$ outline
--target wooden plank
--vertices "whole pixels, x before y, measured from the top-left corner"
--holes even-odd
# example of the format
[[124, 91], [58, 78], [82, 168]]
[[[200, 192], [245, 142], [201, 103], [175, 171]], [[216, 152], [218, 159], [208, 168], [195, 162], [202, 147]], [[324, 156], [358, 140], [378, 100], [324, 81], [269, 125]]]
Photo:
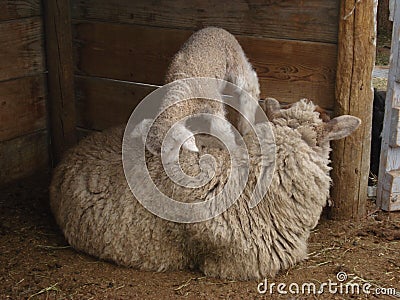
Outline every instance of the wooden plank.
[[0, 21], [22, 18], [37, 16], [41, 15], [41, 5], [40, 0], [2, 0], [0, 3], [0, 10], [1, 12], [0, 17]]
[[400, 190], [400, 148], [397, 144], [398, 128], [400, 125], [399, 119], [400, 101], [400, 84], [399, 80], [400, 66], [400, 4], [396, 1], [394, 5], [394, 22], [392, 34], [391, 56], [389, 73], [388, 78], [388, 86], [385, 107], [385, 111], [382, 137], [382, 141], [377, 196], [377, 205], [381, 208], [388, 211], [400, 210], [400, 199], [398, 191]]
[[386, 211], [393, 211], [400, 210], [400, 170], [395, 170], [386, 172], [383, 177], [379, 179], [382, 185], [380, 191], [380, 199], [379, 204], [380, 208]]
[[130, 81], [157, 84], [162, 84], [164, 75], [171, 58], [179, 49], [181, 46], [193, 32], [167, 29], [160, 29], [147, 27], [106, 23], [80, 22], [73, 25], [75, 34], [74, 43], [76, 56], [75, 59], [77, 72], [82, 75], [101, 77]]
[[238, 39], [249, 59], [255, 68], [259, 77], [261, 88], [261, 97], [273, 97], [282, 102], [292, 103], [297, 101], [302, 98], [307, 98], [313, 101], [325, 109], [333, 110], [334, 98], [335, 82], [337, 55], [337, 46], [323, 43], [319, 43], [257, 38], [251, 37], [243, 37], [239, 36]]
[[45, 71], [44, 62], [42, 22], [38, 16], [30, 18], [0, 23], [0, 62], [0, 81], [26, 76], [43, 72]]
[[387, 172], [387, 180], [383, 181], [382, 180], [383, 186], [382, 188], [387, 191], [394, 193], [400, 193], [400, 170], [394, 170]]
[[[163, 78], [171, 58], [192, 33], [191, 31], [145, 27], [141, 26], [92, 22], [78, 22], [74, 24], [75, 40], [76, 70], [78, 74], [154, 84], [162, 84]], [[238, 39], [256, 70], [260, 78], [262, 97], [271, 96], [285, 102], [293, 102], [305, 97], [315, 101], [323, 107], [329, 109], [333, 109], [335, 76], [336, 72], [337, 46], [330, 44], [270, 39], [238, 36]]]
[[4, 82], [0, 82], [0, 124], [3, 124], [0, 128], [0, 141], [11, 139], [23, 135], [46, 128], [46, 120], [47, 116], [46, 109], [46, 98], [45, 75], [35, 75], [37, 76], [26, 77]]
[[76, 128], [76, 118], [74, 92], [74, 75], [70, 10], [70, 5], [69, 0], [57, 0], [53, 1], [44, 1], [44, 7], [46, 30], [47, 63], [48, 67], [48, 85], [52, 154], [53, 164], [59, 162], [64, 152], [70, 147], [76, 144], [77, 140], [75, 126]]
[[226, 3], [215, 0], [202, 1], [168, 0], [154, 2], [143, 0], [136, 1], [106, 0], [73, 0], [72, 5], [73, 18], [84, 20], [94, 20], [171, 28], [177, 29], [198, 30], [207, 26], [217, 26], [228, 30], [234, 34], [274, 38], [285, 38], [289, 39], [337, 43], [337, 30], [339, 6], [339, 0], [331, 1], [318, 0], [298, 1], [285, 0], [281, 1], [233, 0]]
[[393, 22], [394, 20], [394, 12], [395, 4], [395, 0], [389, 0], [389, 20]]
[[372, 75], [375, 59], [375, 38], [376, 9], [377, 1], [364, 1], [342, 0], [340, 16], [338, 54], [338, 62], [336, 82], [336, 102], [334, 111], [335, 115], [349, 114], [359, 117], [362, 121], [360, 127], [348, 137], [333, 143], [332, 165], [333, 169], [331, 173], [334, 184], [331, 193], [331, 198], [334, 204], [331, 211], [332, 215], [335, 219], [359, 219], [364, 218], [366, 211], [367, 188], [369, 169], [373, 96], [372, 81]]
[[141, 100], [155, 89], [155, 87], [144, 86], [126, 82], [96, 78], [81, 77], [79, 76], [75, 79], [76, 85], [77, 117], [77, 125], [84, 128], [89, 129], [101, 130], [119, 124], [127, 122], [133, 110]]
[[394, 107], [393, 109], [392, 107], [391, 120], [391, 126], [390, 124], [391, 131], [389, 139], [389, 146], [392, 147], [400, 147], [400, 107]]
[[38, 171], [44, 170], [48, 170], [48, 138], [47, 131], [43, 130], [38, 132], [16, 138], [11, 140], [0, 142], [0, 183], [1, 185], [30, 175]]
[[[91, 131], [95, 130], [99, 131], [126, 122], [137, 104], [142, 100], [150, 93], [156, 89], [156, 87], [146, 86], [131, 82], [127, 82], [102, 78], [98, 78], [81, 76], [76, 76], [75, 80], [77, 108], [77, 118], [78, 134], [78, 139], [84, 137], [80, 131], [85, 130]], [[333, 113], [328, 110], [328, 114]]]

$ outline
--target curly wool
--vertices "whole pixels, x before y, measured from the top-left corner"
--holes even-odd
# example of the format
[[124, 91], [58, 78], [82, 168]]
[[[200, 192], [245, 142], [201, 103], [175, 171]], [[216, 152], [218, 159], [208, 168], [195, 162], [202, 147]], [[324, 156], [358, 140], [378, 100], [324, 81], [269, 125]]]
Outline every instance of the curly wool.
[[[329, 195], [330, 182], [327, 151], [331, 149], [327, 143], [322, 151], [316, 140], [315, 126], [322, 122], [312, 103], [300, 101], [272, 120], [276, 146], [276, 165], [271, 185], [263, 200], [251, 210], [248, 205], [262, 167], [261, 162], [266, 156], [269, 163], [274, 155], [270, 153], [261, 153], [254, 136], [250, 133], [244, 137], [249, 149], [251, 168], [246, 188], [235, 204], [222, 214], [210, 220], [193, 224], [182, 224], [166, 221], [148, 212], [134, 197], [127, 184], [121, 162], [121, 146], [124, 127], [120, 127], [90, 136], [70, 151], [55, 170], [50, 189], [50, 202], [53, 213], [67, 240], [74, 248], [105, 260], [143, 270], [159, 271], [198, 268], [208, 276], [240, 280], [259, 279], [276, 274], [279, 270], [288, 268], [307, 257], [307, 239], [312, 228], [316, 225]], [[215, 177], [202, 188], [192, 189], [180, 187], [171, 182], [163, 170], [159, 158], [148, 152], [146, 159], [149, 171], [157, 186], [167, 195], [179, 201], [189, 202], [208, 199], [221, 191], [230, 173], [230, 158], [227, 151], [207, 144], [201, 148], [201, 154], [209, 153], [216, 158]], [[182, 170], [191, 176], [200, 171], [197, 153], [182, 150], [180, 159]], [[135, 170], [138, 177], [144, 170]]]

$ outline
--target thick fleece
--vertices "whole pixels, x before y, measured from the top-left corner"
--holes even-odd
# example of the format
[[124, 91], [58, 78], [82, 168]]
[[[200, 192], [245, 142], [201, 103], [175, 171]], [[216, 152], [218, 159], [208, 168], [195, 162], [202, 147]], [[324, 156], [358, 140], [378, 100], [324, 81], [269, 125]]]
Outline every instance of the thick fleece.
[[[272, 102], [271, 124], [275, 135], [276, 151], [276, 162], [271, 185], [262, 201], [251, 210], [248, 204], [262, 167], [260, 163], [265, 156], [270, 163], [275, 153], [261, 153], [254, 135], [250, 132], [245, 138], [250, 156], [250, 174], [245, 190], [236, 203], [220, 215], [210, 220], [193, 224], [181, 224], [167, 221], [151, 214], [134, 198], [125, 179], [121, 159], [121, 146], [124, 127], [120, 127], [90, 136], [70, 151], [55, 170], [50, 189], [50, 202], [53, 213], [67, 240], [73, 247], [97, 257], [142, 270], [161, 271], [189, 268], [199, 268], [208, 276], [240, 280], [259, 279], [276, 274], [279, 270], [288, 268], [307, 257], [307, 240], [311, 229], [315, 227], [328, 197], [331, 180], [329, 176], [329, 141], [337, 127], [321, 120], [314, 104], [303, 100], [286, 109], [277, 109]], [[203, 187], [194, 189], [184, 188], [173, 184], [164, 173], [159, 157], [147, 152], [146, 157], [149, 171], [156, 185], [166, 194], [181, 202], [205, 201], [221, 190], [230, 174], [230, 159], [227, 151], [216, 147], [214, 143], [205, 143], [199, 148], [202, 154], [208, 153], [216, 158], [214, 178]], [[182, 170], [191, 176], [200, 172], [198, 153], [182, 150], [180, 159]], [[347, 116], [352, 119], [347, 135], [358, 126], [360, 120]], [[138, 177], [145, 170], [135, 170]]]

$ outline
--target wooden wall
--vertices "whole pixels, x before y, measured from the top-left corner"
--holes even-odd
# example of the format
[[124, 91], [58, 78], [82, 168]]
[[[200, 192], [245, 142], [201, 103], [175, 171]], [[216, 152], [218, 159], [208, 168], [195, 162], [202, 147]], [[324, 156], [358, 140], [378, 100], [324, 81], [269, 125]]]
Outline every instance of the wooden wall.
[[[331, 0], [281, 1], [235, 0], [224, 2], [213, 0], [133, 0], [0, 0], [0, 184], [19, 178], [48, 166], [49, 147], [53, 163], [57, 162], [67, 148], [75, 144], [77, 127], [79, 136], [125, 122], [139, 101], [163, 82], [164, 74], [171, 58], [193, 31], [209, 26], [219, 26], [235, 34], [260, 77], [262, 97], [276, 97], [279, 101], [289, 103], [306, 97], [336, 114], [352, 114], [362, 119], [361, 128], [350, 137], [334, 145], [333, 177], [334, 185], [332, 196], [337, 217], [350, 218], [364, 216], [369, 155], [372, 91], [365, 87], [370, 86], [373, 64], [375, 9], [376, 1]], [[47, 24], [44, 38], [43, 19]], [[51, 148], [47, 135], [51, 131]], [[48, 56], [44, 55], [44, 40]], [[46, 98], [50, 98], [46, 107]]]
[[44, 42], [42, 12], [40, 0], [1, 0], [0, 5], [0, 184], [4, 184], [13, 180], [29, 175], [34, 172], [48, 168], [48, 137], [46, 127], [46, 89], [45, 60], [43, 48]]
[[78, 128], [85, 129], [101, 130], [112, 125], [126, 121], [136, 104], [154, 88], [137, 84], [142, 83], [160, 85], [171, 57], [180, 47], [192, 32], [206, 26], [219, 26], [235, 34], [255, 68], [260, 78], [262, 97], [274, 97], [283, 102], [293, 102], [306, 97], [329, 109], [333, 109], [337, 56], [337, 49], [339, 1], [310, 0], [306, 1], [255, 1], [233, 0], [228, 3], [214, 0], [201, 1], [167, 0], [162, 1], [130, 0], [72, 0], [73, 37]]
[[[141, 0], [70, 0], [61, 2], [70, 5], [72, 18], [73, 60], [75, 88], [71, 87], [68, 93], [75, 92], [76, 123], [80, 137], [93, 130], [101, 130], [119, 123], [125, 122], [139, 101], [163, 82], [163, 77], [170, 60], [193, 31], [208, 26], [219, 26], [235, 34], [259, 75], [263, 97], [275, 97], [282, 102], [293, 102], [305, 97], [328, 109], [333, 110], [337, 53], [339, 0], [331, 1], [318, 0], [298, 1], [284, 0], [280, 1], [232, 0], [228, 4], [215, 0], [198, 0], [194, 1], [174, 0], [153, 1]], [[47, 124], [47, 79], [44, 50], [43, 9], [41, 0], [0, 0], [0, 154], [0, 183], [7, 182], [27, 175], [48, 165], [49, 144]]]

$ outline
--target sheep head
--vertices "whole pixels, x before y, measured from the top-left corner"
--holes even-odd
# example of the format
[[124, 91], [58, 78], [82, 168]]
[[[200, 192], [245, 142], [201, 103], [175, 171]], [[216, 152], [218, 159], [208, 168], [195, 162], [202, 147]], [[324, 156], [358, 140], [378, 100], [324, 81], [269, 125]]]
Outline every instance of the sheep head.
[[268, 118], [272, 123], [289, 127], [298, 132], [302, 137], [304, 141], [325, 158], [328, 159], [330, 148], [329, 141], [345, 138], [358, 128], [361, 123], [360, 119], [356, 117], [348, 115], [339, 116], [331, 119], [324, 110], [310, 101], [303, 99], [293, 104], [283, 106], [275, 99], [271, 98], [267, 98], [262, 105], [263, 108], [266, 113]]

